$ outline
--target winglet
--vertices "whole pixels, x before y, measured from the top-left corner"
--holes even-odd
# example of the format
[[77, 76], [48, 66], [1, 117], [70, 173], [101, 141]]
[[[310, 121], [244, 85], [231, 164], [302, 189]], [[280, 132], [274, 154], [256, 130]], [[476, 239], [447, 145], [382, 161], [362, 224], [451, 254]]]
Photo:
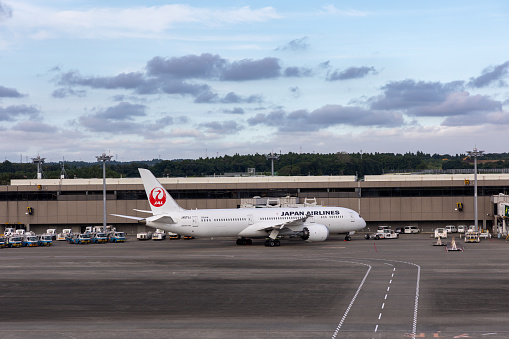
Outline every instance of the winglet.
[[176, 202], [166, 190], [149, 170], [140, 168], [137, 170], [139, 170], [143, 183], [149, 202], [149, 204], [153, 214], [156, 215], [179, 211], [183, 210]]

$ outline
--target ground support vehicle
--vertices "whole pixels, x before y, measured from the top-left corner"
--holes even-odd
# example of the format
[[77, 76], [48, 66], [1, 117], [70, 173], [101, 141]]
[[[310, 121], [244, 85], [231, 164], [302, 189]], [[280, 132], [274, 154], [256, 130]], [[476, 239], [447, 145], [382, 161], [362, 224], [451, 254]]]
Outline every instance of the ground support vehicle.
[[184, 238], [182, 239], [189, 240], [196, 238], [192, 236], [187, 236], [187, 235], [183, 237]]
[[26, 231], [25, 229], [16, 229], [15, 232], [15, 234], [20, 236], [24, 236]]
[[33, 235], [25, 235], [23, 238], [22, 242], [22, 246], [25, 247], [37, 247], [38, 245], [38, 240], [37, 236]]
[[5, 236], [9, 236], [15, 234], [15, 228], [5, 228], [4, 233]]
[[67, 238], [71, 237], [73, 233], [72, 229], [63, 229], [62, 233], [59, 233], [56, 240], [61, 241], [66, 241], [67, 239]]
[[466, 234], [465, 232], [464, 241], [467, 243], [479, 243], [480, 241], [480, 237], [478, 232], [467, 232]]
[[404, 233], [407, 234], [419, 233], [420, 232], [417, 226], [405, 226], [404, 229]]
[[142, 240], [147, 240], [152, 239], [153, 235], [152, 232], [141, 232], [137, 234], [137, 239], [141, 241]]
[[91, 241], [90, 236], [87, 234], [73, 234], [72, 236], [67, 238], [67, 242], [71, 244], [89, 244]]
[[481, 230], [483, 231], [479, 232], [479, 236], [482, 238], [489, 239], [487, 238], [491, 238], [491, 232], [490, 234], [488, 230]]
[[181, 237], [182, 236], [176, 233], [170, 232], [168, 232], [168, 236], [170, 240], [176, 239], [180, 239]]
[[21, 247], [22, 245], [22, 237], [18, 235], [11, 235], [7, 237], [6, 238], [6, 243], [7, 247]]
[[53, 239], [51, 234], [42, 234], [44, 235], [40, 235], [38, 239], [38, 246], [51, 246], [52, 244]]
[[467, 226], [465, 225], [459, 225], [457, 228], [458, 233], [465, 233], [467, 229]]
[[165, 240], [166, 238], [166, 232], [163, 230], [157, 229], [152, 236], [152, 240]]
[[57, 236], [57, 234], [56, 229], [47, 229], [46, 233], [44, 234], [49, 235], [52, 237], [52, 240], [56, 240]]
[[434, 237], [437, 238], [447, 238], [447, 230], [444, 228], [436, 228], [434, 232]]
[[91, 239], [91, 243], [107, 243], [108, 240], [107, 235], [106, 233], [100, 232], [98, 233], [93, 233]]
[[0, 248], [6, 247], [6, 241], [5, 237], [0, 237]]
[[457, 227], [454, 225], [448, 225], [446, 226], [445, 227], [446, 231], [449, 233], [457, 233]]
[[368, 240], [371, 239], [377, 240], [380, 239], [395, 239], [399, 238], [399, 234], [390, 229], [382, 229], [384, 230], [380, 230], [375, 233], [370, 235], [366, 234], [365, 238]]
[[113, 232], [108, 235], [108, 242], [118, 243], [119, 242], [125, 242], [125, 236], [124, 232]]

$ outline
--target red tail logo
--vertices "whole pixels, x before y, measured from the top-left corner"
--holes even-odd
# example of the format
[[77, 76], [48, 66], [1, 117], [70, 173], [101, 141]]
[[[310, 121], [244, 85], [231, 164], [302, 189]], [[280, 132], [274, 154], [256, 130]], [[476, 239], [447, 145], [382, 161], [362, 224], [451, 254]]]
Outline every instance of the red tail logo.
[[166, 200], [166, 194], [163, 188], [159, 187], [155, 187], [151, 192], [149, 197], [149, 201], [152, 206], [156, 207], [160, 207], [165, 204]]

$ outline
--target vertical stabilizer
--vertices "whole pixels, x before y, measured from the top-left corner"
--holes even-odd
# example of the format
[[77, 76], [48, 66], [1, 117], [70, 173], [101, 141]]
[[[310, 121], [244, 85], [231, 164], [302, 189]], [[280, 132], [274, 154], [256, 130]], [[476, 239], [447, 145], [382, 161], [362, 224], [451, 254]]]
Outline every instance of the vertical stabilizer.
[[143, 183], [149, 202], [150, 207], [154, 215], [162, 214], [179, 211], [183, 210], [176, 202], [150, 171], [146, 169], [139, 168], [139, 170]]

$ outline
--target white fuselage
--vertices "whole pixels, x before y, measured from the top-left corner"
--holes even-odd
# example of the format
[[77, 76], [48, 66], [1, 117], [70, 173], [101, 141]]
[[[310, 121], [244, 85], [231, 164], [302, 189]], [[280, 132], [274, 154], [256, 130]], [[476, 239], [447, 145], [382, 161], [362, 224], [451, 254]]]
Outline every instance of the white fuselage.
[[147, 220], [147, 226], [164, 229], [168, 231], [183, 235], [203, 237], [228, 237], [232, 236], [261, 237], [268, 235], [266, 231], [245, 231], [248, 227], [277, 222], [286, 225], [279, 235], [292, 234], [301, 231], [307, 225], [318, 224], [326, 226], [330, 233], [337, 234], [360, 230], [366, 226], [365, 222], [356, 211], [340, 207], [303, 207], [301, 208], [251, 208], [229, 209], [184, 210], [170, 213], [173, 223], [161, 223]]

